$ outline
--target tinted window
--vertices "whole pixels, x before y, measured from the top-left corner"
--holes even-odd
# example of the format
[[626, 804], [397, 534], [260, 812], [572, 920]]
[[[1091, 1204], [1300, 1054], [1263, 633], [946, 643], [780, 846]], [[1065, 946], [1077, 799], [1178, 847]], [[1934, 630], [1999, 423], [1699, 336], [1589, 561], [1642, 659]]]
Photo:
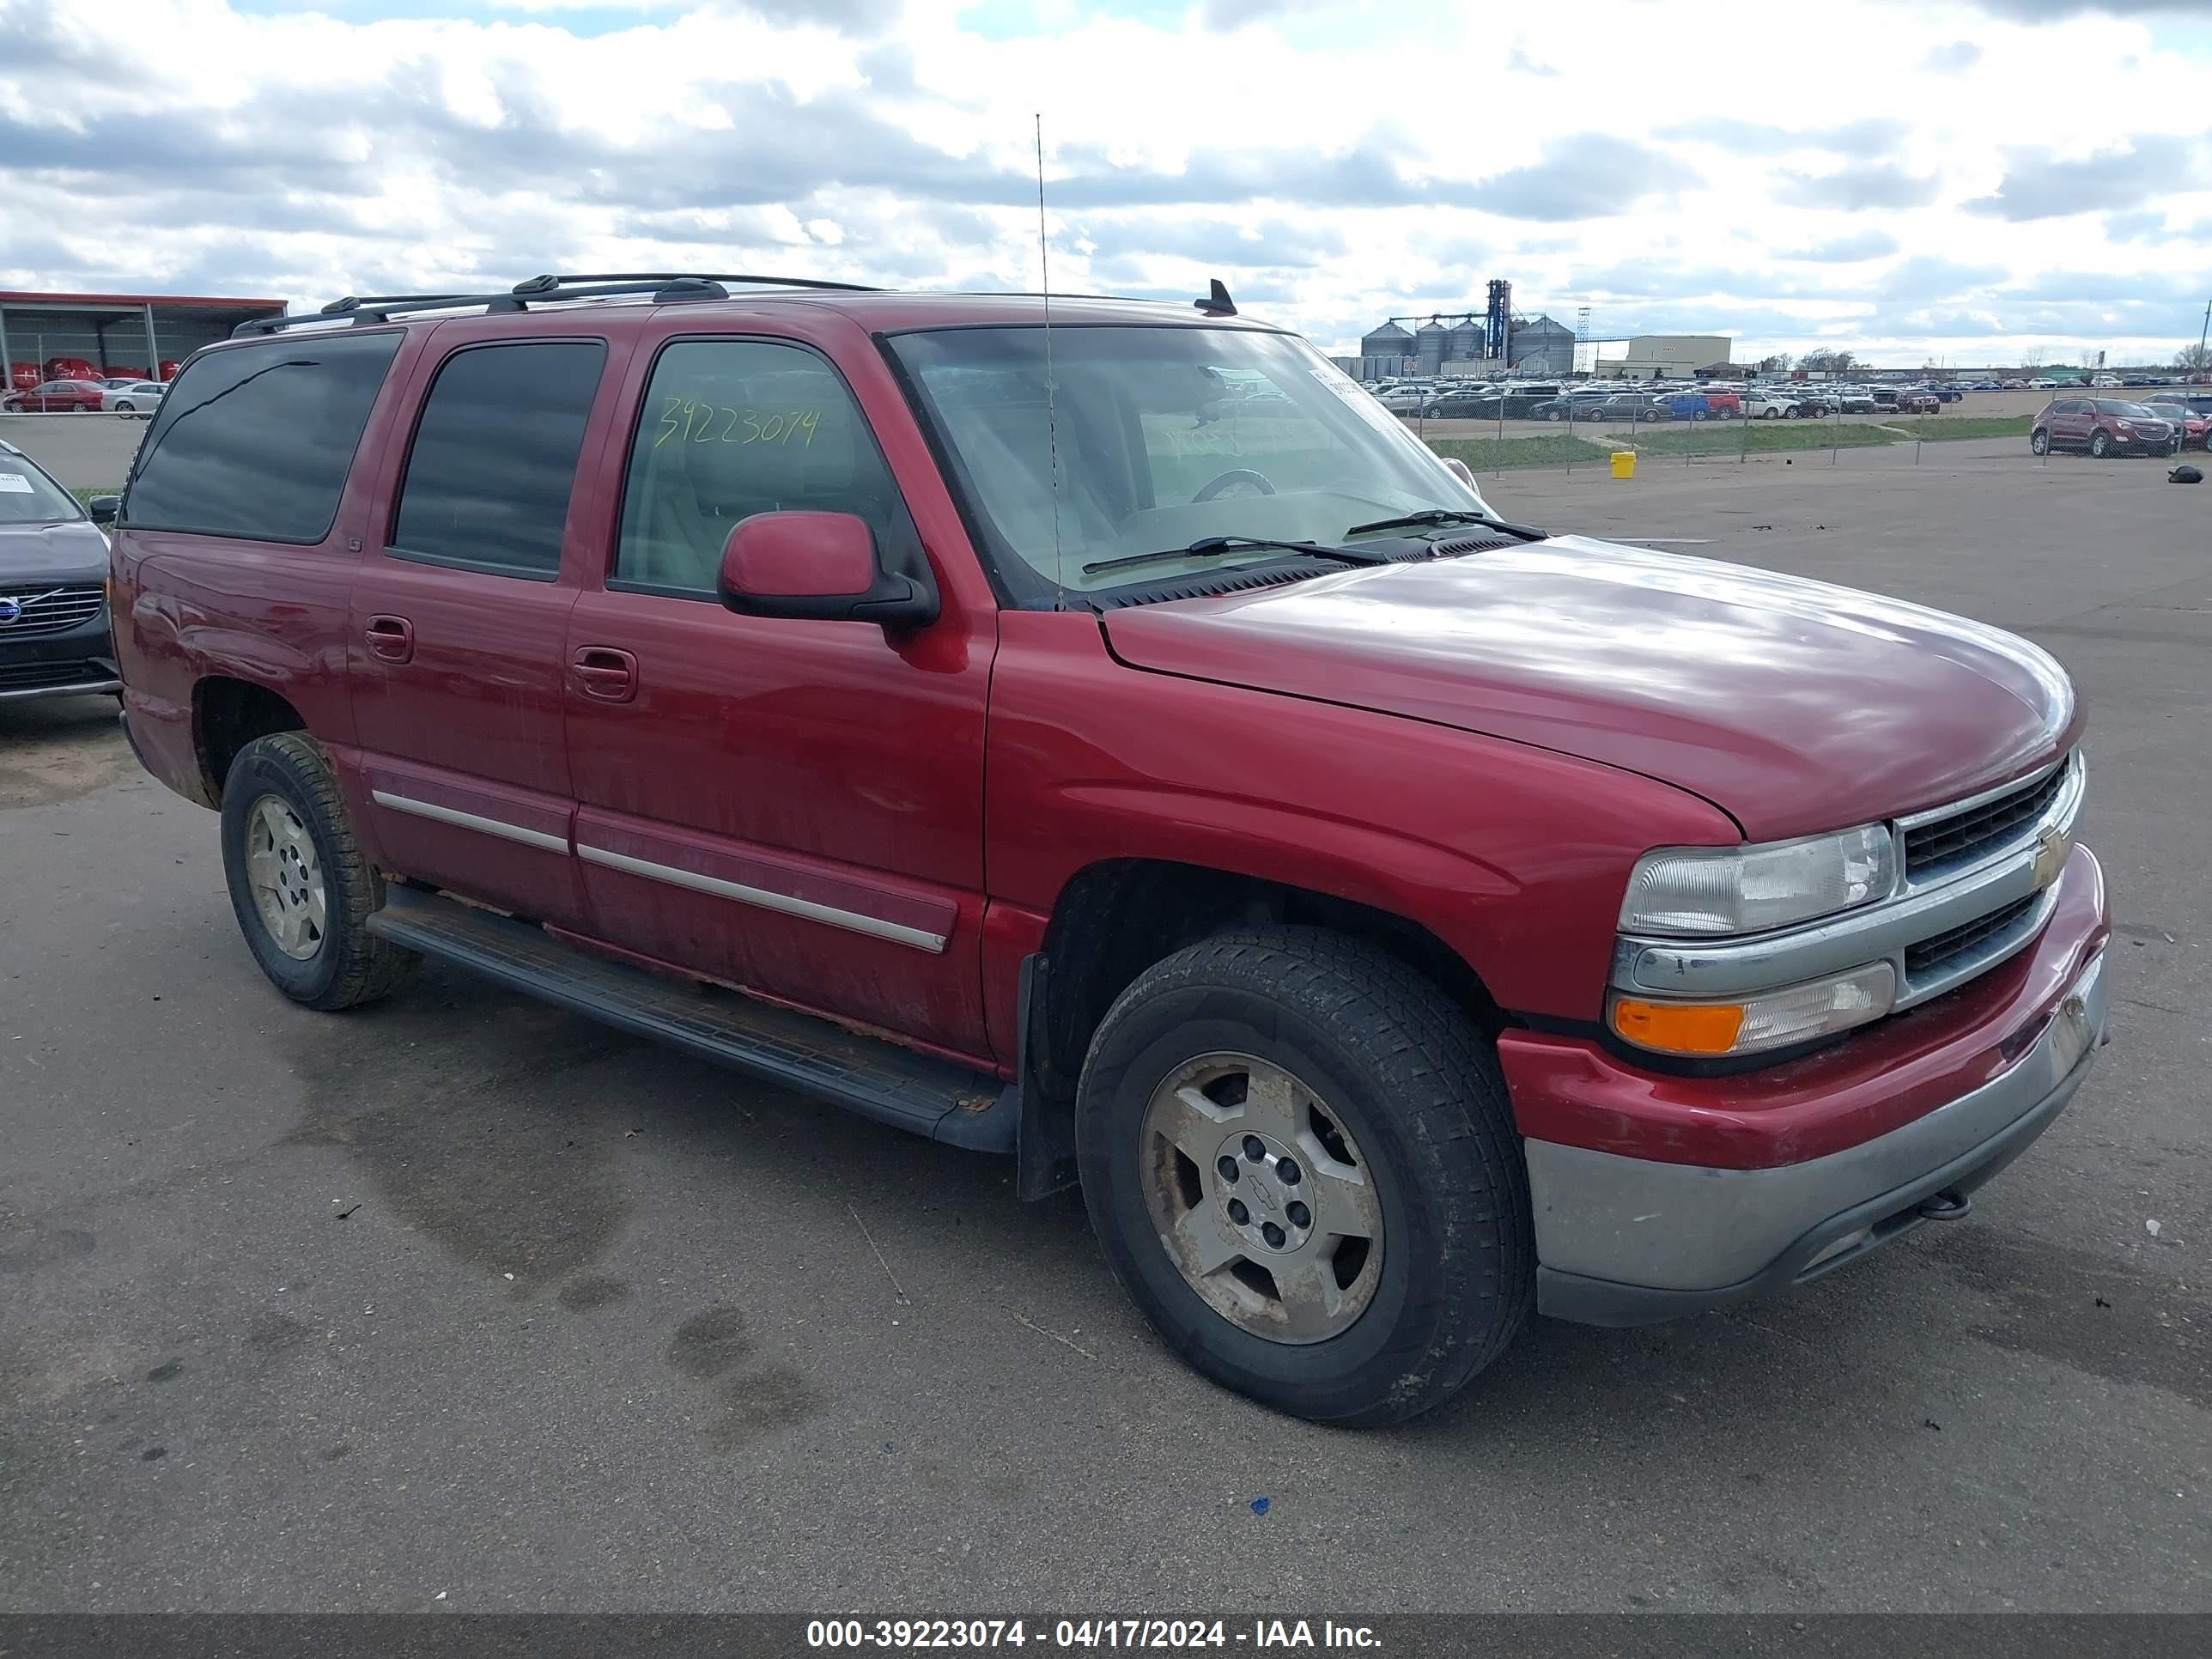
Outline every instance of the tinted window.
[[622, 581], [687, 593], [714, 593], [724, 544], [735, 524], [758, 513], [796, 509], [852, 513], [866, 520], [884, 548], [910, 541], [902, 502], [865, 420], [841, 378], [823, 359], [800, 348], [759, 341], [712, 340], [673, 342], [657, 360], [632, 446], [615, 573]]
[[360, 336], [301, 335], [212, 353], [189, 364], [162, 398], [127, 492], [125, 521], [134, 526], [294, 543], [315, 543], [328, 534], [356, 445], [401, 337], [390, 332]]
[[567, 341], [465, 348], [441, 365], [424, 405], [407, 465], [392, 538], [395, 550], [421, 559], [549, 579], [556, 574], [580, 449], [606, 353], [600, 341]]

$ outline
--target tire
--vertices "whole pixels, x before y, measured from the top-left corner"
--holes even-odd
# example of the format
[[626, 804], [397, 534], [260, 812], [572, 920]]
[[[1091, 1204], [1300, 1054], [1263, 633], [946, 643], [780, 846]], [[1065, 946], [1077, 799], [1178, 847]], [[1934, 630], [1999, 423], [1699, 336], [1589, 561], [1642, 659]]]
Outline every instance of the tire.
[[[1526, 1172], [1494, 1051], [1469, 1019], [1432, 983], [1381, 951], [1326, 930], [1281, 926], [1212, 938], [1157, 963], [1117, 998], [1093, 1038], [1079, 1088], [1076, 1145], [1086, 1206], [1114, 1273], [1158, 1335], [1212, 1381], [1297, 1416], [1342, 1427], [1404, 1421], [1440, 1405], [1505, 1350], [1533, 1309], [1535, 1260]], [[1251, 1163], [1249, 1131], [1270, 1121], [1229, 1076], [1226, 1116], [1169, 1110], [1205, 1152], [1217, 1127], [1224, 1137], [1210, 1167], [1174, 1152], [1152, 1131], [1154, 1103], [1190, 1097], [1170, 1085], [1217, 1060], [1284, 1080], [1310, 1166], [1263, 1190], [1289, 1161], [1272, 1151]], [[1253, 1263], [1295, 1264], [1304, 1246], [1270, 1255], [1258, 1237], [1267, 1213], [1310, 1229], [1306, 1244], [1318, 1246], [1347, 1193], [1371, 1204], [1371, 1243], [1342, 1263], [1305, 1255], [1305, 1267], [1334, 1282], [1339, 1310], [1318, 1302], [1303, 1334], [1288, 1328], [1291, 1304], [1252, 1284]], [[1164, 1204], [1182, 1206], [1232, 1253], [1212, 1275], [1187, 1268], [1167, 1244]], [[1255, 1198], [1243, 1243], [1229, 1200], [1237, 1192]], [[1352, 1183], [1334, 1186], [1322, 1167], [1329, 1162], [1358, 1170]], [[1299, 1192], [1321, 1207], [1297, 1221]], [[1242, 1303], [1242, 1321], [1216, 1303]]]
[[2050, 448], [2050, 441], [2048, 432], [2042, 428], [2034, 428], [2030, 434], [2031, 453], [2039, 457], [2047, 454]]
[[117, 402], [114, 411], [127, 417], [134, 416], [136, 412], [135, 404], [128, 400]]
[[[383, 904], [384, 883], [359, 852], [328, 758], [319, 744], [303, 732], [288, 732], [258, 738], [239, 751], [224, 782], [221, 817], [224, 867], [234, 912], [249, 948], [270, 981], [293, 1000], [319, 1010], [342, 1010], [386, 996], [410, 973], [421, 958], [367, 930], [366, 919]], [[249, 836], [264, 805], [272, 799], [296, 828], [295, 848], [311, 847], [321, 896], [321, 924], [307, 955], [289, 952], [266, 918], [249, 860]]]
[[2094, 432], [2088, 447], [2092, 458], [2105, 459], [2110, 454], [2112, 446], [2107, 434], [2100, 429]]

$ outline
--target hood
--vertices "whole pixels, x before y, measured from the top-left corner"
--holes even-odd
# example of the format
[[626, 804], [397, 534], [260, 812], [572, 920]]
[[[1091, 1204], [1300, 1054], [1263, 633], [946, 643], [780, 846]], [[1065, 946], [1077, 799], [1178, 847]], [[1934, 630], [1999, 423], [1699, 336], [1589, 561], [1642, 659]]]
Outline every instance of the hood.
[[89, 521], [79, 520], [51, 526], [0, 525], [0, 592], [12, 593], [31, 583], [105, 581], [108, 563], [108, 544], [103, 533]]
[[2080, 724], [2070, 684], [2056, 662], [2033, 644], [1986, 625], [1846, 588], [1720, 562], [1571, 537], [1429, 562], [1378, 566], [1243, 593], [1117, 609], [1102, 617], [1112, 651], [1129, 666], [1358, 707], [1524, 742], [1667, 781], [1721, 806], [1757, 842], [1832, 830], [1942, 804], [2007, 781], [2064, 751]]

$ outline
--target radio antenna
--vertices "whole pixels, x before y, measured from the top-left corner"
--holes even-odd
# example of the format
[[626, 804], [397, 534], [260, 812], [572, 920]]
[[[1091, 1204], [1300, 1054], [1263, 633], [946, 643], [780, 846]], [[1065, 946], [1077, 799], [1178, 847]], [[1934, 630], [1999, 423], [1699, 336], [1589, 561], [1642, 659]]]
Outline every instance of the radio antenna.
[[1066, 610], [1064, 566], [1060, 534], [1056, 427], [1056, 388], [1050, 338], [1051, 324], [1048, 238], [1045, 205], [1041, 112], [1034, 115], [1036, 162], [1041, 280], [1043, 306], [1043, 328], [1050, 488], [1054, 534], [1055, 600], [1057, 608]]

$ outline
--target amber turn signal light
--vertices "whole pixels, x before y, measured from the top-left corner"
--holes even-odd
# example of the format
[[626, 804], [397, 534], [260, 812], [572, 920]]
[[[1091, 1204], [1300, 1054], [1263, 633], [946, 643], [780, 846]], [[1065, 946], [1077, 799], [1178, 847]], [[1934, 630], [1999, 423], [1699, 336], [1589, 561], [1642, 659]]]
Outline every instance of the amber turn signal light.
[[1728, 1054], [1736, 1042], [1746, 1011], [1741, 1004], [1698, 1005], [1654, 1002], [1623, 998], [1613, 1003], [1613, 1023], [1618, 1035], [1651, 1051], [1694, 1055], [1717, 1055]]

